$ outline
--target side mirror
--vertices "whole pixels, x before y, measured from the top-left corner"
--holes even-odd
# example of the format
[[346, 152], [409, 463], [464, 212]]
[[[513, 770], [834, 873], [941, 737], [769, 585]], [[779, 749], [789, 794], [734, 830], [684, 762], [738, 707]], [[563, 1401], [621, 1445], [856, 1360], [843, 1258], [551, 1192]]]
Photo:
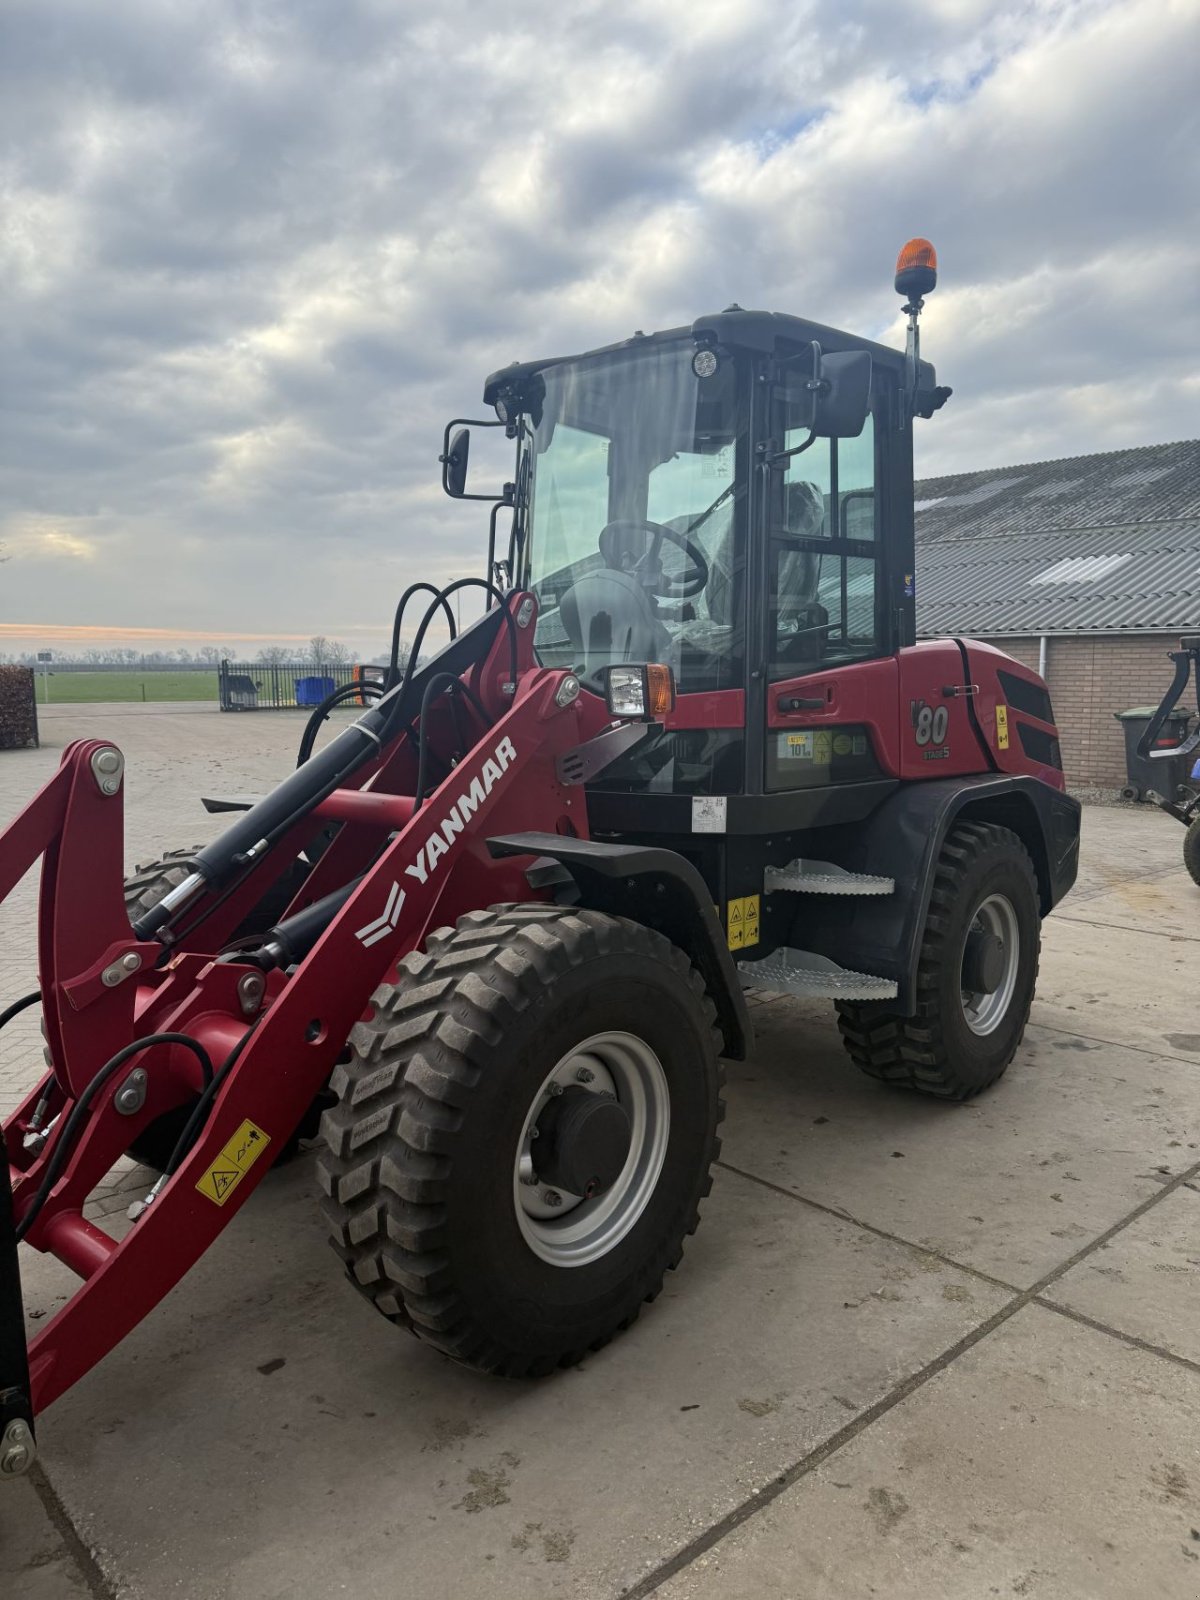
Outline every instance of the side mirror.
[[443, 470], [442, 479], [443, 488], [447, 495], [456, 498], [464, 497], [469, 457], [470, 435], [469, 429], [464, 427], [456, 431], [450, 439], [448, 451], [441, 457]]
[[870, 409], [870, 397], [872, 374], [872, 358], [866, 350], [840, 353], [821, 354], [818, 366], [812, 428], [817, 437], [856, 437], [861, 434]]

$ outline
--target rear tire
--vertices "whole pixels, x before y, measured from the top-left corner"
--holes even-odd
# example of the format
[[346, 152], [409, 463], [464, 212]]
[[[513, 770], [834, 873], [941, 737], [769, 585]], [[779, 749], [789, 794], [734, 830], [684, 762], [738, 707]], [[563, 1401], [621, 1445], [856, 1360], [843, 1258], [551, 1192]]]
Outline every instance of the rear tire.
[[[588, 910], [516, 905], [475, 912], [429, 937], [427, 951], [404, 957], [397, 982], [375, 991], [372, 1017], [351, 1034], [352, 1059], [331, 1078], [340, 1103], [324, 1115], [318, 1172], [333, 1244], [357, 1288], [386, 1316], [465, 1365], [508, 1376], [538, 1375], [575, 1362], [631, 1323], [681, 1257], [685, 1237], [697, 1228], [699, 1202], [709, 1192], [722, 1109], [715, 1009], [687, 956], [658, 933], [631, 921]], [[591, 1198], [568, 1197], [563, 1212], [530, 1217], [520, 1186], [531, 1126], [552, 1101], [543, 1097], [554, 1073], [585, 1082], [604, 1077], [603, 1056], [578, 1053], [598, 1040], [625, 1040], [660, 1100], [653, 1162], [640, 1166], [652, 1141], [635, 1117], [622, 1177]], [[593, 1245], [572, 1258], [563, 1242], [586, 1233], [634, 1171], [649, 1174], [630, 1194], [622, 1225], [595, 1233]], [[526, 1177], [540, 1203], [544, 1178]]]
[[[839, 1027], [846, 1050], [859, 1069], [880, 1081], [947, 1099], [964, 1100], [977, 1094], [1001, 1077], [1018, 1048], [1026, 1025], [1036, 983], [1040, 942], [1040, 917], [1036, 873], [1021, 839], [1010, 830], [988, 823], [962, 822], [950, 830], [937, 863], [918, 966], [915, 1015], [905, 1016], [877, 1007], [838, 1002]], [[970, 996], [963, 983], [968, 933], [981, 926], [1007, 930], [1005, 980], [993, 994]]]
[[1188, 825], [1184, 836], [1183, 857], [1185, 868], [1195, 883], [1200, 887], [1200, 815]]

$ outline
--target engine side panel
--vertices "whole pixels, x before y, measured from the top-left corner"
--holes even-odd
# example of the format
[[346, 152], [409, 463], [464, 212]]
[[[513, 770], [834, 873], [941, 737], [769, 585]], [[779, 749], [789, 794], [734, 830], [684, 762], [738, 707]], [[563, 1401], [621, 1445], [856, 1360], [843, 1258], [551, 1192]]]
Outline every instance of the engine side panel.
[[971, 680], [979, 686], [974, 701], [977, 718], [1000, 772], [1033, 776], [1059, 790], [1066, 789], [1060, 747], [1050, 697], [1045, 682], [1037, 673], [989, 644], [966, 638], [960, 642], [968, 661]]

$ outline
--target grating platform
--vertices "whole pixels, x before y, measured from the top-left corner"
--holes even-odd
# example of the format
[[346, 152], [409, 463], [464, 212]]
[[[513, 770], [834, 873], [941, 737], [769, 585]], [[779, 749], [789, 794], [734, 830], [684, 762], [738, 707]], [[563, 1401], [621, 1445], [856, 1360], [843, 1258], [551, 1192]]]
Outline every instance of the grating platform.
[[810, 860], [798, 859], [781, 868], [767, 867], [764, 874], [764, 892], [784, 891], [835, 895], [880, 896], [892, 894], [895, 886], [892, 878], [850, 872], [832, 863]]
[[828, 958], [809, 952], [782, 947], [764, 960], [738, 962], [739, 975], [744, 986], [809, 998], [833, 998], [864, 1001], [896, 998], [898, 991], [896, 981], [842, 968]]

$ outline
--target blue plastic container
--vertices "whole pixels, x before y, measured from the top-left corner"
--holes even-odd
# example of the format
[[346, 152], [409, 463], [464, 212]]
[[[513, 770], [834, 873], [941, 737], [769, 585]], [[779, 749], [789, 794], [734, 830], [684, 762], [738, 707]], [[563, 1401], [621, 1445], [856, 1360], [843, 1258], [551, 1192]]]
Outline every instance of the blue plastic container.
[[296, 702], [298, 706], [317, 706], [333, 692], [336, 686], [333, 677], [309, 676], [294, 680], [295, 684]]

